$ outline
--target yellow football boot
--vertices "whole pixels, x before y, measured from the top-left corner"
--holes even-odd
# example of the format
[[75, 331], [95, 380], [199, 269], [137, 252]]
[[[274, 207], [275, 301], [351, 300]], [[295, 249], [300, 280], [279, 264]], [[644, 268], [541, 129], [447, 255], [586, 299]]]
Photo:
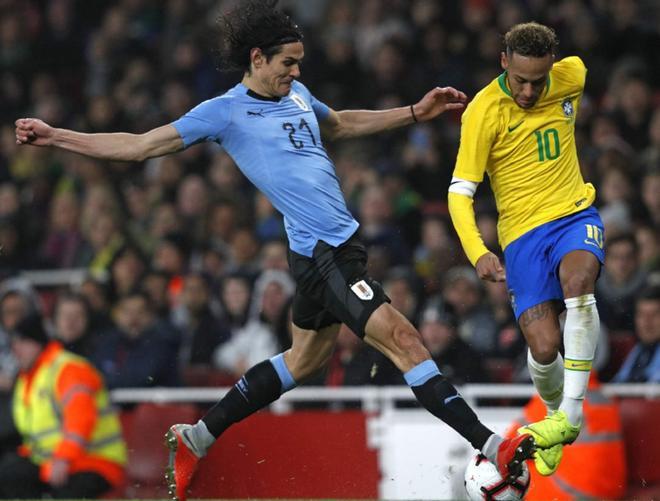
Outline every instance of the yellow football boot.
[[563, 444], [558, 444], [548, 449], [537, 449], [534, 454], [534, 463], [537, 470], [540, 475], [547, 476], [552, 475], [557, 470], [563, 454]]
[[561, 411], [557, 411], [542, 420], [522, 427], [518, 429], [518, 433], [523, 434], [528, 434], [534, 437], [537, 448], [544, 449], [549, 449], [559, 444], [565, 445], [573, 443], [577, 437], [580, 431], [580, 426], [575, 426], [570, 423], [565, 412]]

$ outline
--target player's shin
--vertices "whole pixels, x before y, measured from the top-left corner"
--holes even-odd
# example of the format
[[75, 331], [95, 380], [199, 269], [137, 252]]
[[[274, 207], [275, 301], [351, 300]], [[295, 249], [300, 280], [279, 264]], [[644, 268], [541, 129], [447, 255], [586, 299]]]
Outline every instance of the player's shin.
[[474, 448], [481, 450], [485, 455], [484, 446], [493, 433], [481, 423], [476, 415], [455, 388], [439, 371], [436, 364], [431, 360], [426, 360], [404, 374], [404, 378], [413, 391], [419, 402], [431, 413], [442, 420], [454, 429], [470, 442]]
[[217, 438], [231, 425], [245, 418], [276, 400], [285, 392], [294, 388], [297, 384], [288, 369], [282, 353], [268, 360], [264, 361], [249, 369], [245, 374], [219, 402], [214, 405], [202, 419], [208, 430], [213, 437]]
[[586, 392], [590, 372], [599, 336], [600, 323], [594, 294], [588, 294], [579, 297], [569, 298], [565, 300], [567, 312], [564, 330], [565, 359], [564, 388], [564, 398], [560, 406], [560, 410], [564, 411], [572, 424], [579, 425], [582, 419], [582, 405]]
[[549, 364], [545, 365], [538, 362], [534, 359], [530, 350], [528, 350], [527, 363], [530, 375], [537, 391], [539, 395], [544, 402], [548, 411], [556, 411], [559, 407], [562, 401], [564, 380], [564, 360], [558, 352], [556, 359]]

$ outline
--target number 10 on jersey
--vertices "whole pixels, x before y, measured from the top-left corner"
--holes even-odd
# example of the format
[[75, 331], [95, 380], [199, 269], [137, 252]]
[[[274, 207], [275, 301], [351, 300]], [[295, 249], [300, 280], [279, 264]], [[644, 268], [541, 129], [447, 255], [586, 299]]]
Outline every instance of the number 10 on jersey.
[[554, 160], [560, 155], [560, 148], [559, 135], [557, 130], [553, 128], [542, 131], [535, 131], [534, 134], [536, 136], [537, 146], [539, 158], [539, 162], [542, 162], [546, 160]]

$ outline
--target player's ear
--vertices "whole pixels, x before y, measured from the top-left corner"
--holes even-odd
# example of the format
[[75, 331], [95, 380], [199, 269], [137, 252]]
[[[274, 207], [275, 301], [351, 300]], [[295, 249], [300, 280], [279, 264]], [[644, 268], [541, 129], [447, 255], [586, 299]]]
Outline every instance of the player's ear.
[[252, 48], [250, 51], [250, 61], [252, 66], [253, 64], [255, 68], [260, 68], [262, 65], [265, 59], [263, 53], [260, 48]]
[[500, 61], [502, 69], [505, 70], [508, 68], [508, 59], [505, 51], [502, 51], [501, 54], [501, 59]]

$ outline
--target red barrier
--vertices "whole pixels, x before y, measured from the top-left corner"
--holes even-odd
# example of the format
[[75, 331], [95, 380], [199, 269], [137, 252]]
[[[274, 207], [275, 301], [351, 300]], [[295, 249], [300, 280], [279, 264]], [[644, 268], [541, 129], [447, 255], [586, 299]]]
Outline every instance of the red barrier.
[[367, 415], [359, 411], [333, 412], [312, 412], [308, 411], [279, 416], [264, 412], [234, 426], [224, 433], [202, 462], [192, 485], [191, 497], [214, 498], [334, 498], [373, 499], [378, 497], [379, 472], [376, 451], [367, 449], [366, 424]]

